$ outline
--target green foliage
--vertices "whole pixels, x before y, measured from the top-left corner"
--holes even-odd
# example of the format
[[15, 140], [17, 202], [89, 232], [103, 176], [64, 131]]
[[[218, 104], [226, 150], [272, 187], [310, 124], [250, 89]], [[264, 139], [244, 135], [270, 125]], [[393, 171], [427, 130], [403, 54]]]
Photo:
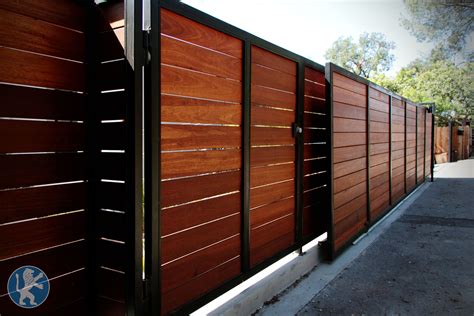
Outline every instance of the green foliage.
[[370, 78], [375, 75], [389, 70], [392, 65], [394, 60], [394, 56], [391, 52], [395, 47], [394, 42], [387, 41], [384, 35], [380, 33], [364, 33], [359, 37], [358, 42], [354, 42], [353, 37], [340, 37], [326, 52], [324, 56], [328, 60], [362, 77]]
[[420, 41], [425, 41], [437, 43], [437, 50], [452, 54], [459, 52], [472, 61], [473, 54], [472, 49], [465, 45], [474, 31], [473, 19], [474, 21], [474, 2], [471, 0], [466, 1], [427, 0], [404, 0], [405, 6], [408, 13], [408, 17], [403, 17], [401, 21], [402, 25], [407, 29]]
[[474, 89], [473, 72], [474, 63], [465, 63], [463, 67], [456, 66], [453, 62], [445, 60], [433, 61], [425, 61], [417, 60], [408, 66], [400, 70], [396, 77], [392, 79], [385, 76], [378, 76], [373, 80], [377, 83], [403, 96], [416, 102], [436, 102], [436, 114], [445, 119], [449, 117], [459, 120], [472, 118], [474, 114]]

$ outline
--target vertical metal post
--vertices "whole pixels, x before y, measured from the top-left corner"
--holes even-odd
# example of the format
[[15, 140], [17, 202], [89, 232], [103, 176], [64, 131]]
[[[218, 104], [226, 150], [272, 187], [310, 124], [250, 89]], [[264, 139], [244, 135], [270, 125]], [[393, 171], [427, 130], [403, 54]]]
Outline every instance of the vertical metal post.
[[390, 95], [389, 98], [389, 204], [392, 205], [392, 104], [393, 100], [392, 99], [392, 95]]
[[415, 148], [415, 186], [419, 185], [418, 184], [418, 108], [419, 107], [415, 106]]
[[427, 111], [425, 107], [424, 110], [424, 138], [423, 155], [423, 182], [425, 181], [426, 175], [426, 129]]
[[448, 162], [453, 162], [452, 153], [453, 152], [452, 147], [452, 121], [453, 120], [449, 119], [448, 124], [448, 145], [449, 149], [448, 156]]
[[250, 150], [251, 146], [250, 141], [250, 134], [251, 130], [250, 126], [251, 122], [251, 43], [249, 39], [244, 40], [243, 71], [243, 122], [242, 126], [243, 132], [243, 137], [242, 141], [243, 147], [242, 182], [242, 240], [241, 245], [242, 257], [242, 271], [245, 273], [250, 270]]
[[[151, 0], [150, 8], [151, 12], [149, 40], [149, 52], [145, 51], [145, 54], [150, 54], [151, 62], [145, 61], [145, 85], [144, 83], [145, 102], [144, 106], [145, 112], [144, 121], [145, 127], [144, 131], [145, 147], [145, 170], [144, 174], [145, 182], [145, 241], [146, 245], [145, 264], [145, 273], [147, 292], [147, 315], [159, 315], [161, 308], [161, 257], [160, 253], [161, 243], [160, 221], [161, 199], [161, 105], [160, 101], [161, 97], [161, 50], [160, 43], [161, 23], [160, 4], [158, 0]], [[143, 41], [134, 40], [138, 45], [142, 45]], [[147, 58], [147, 55], [141, 54], [142, 58]]]
[[402, 101], [402, 103], [404, 106], [404, 192], [406, 195], [407, 191], [407, 144], [407, 103], [406, 101]]
[[371, 120], [370, 111], [370, 86], [366, 83], [367, 102], [366, 121], [367, 119], [366, 126], [366, 143], [367, 147], [366, 150], [367, 154], [366, 161], [367, 168], [366, 173], [367, 180], [366, 184], [367, 198], [367, 221], [366, 223], [368, 227], [371, 223], [371, 201], [370, 192], [371, 188], [370, 183], [370, 147], [371, 149], [370, 142], [370, 118]]
[[334, 211], [333, 207], [334, 203], [334, 194], [333, 185], [334, 181], [333, 158], [334, 144], [333, 121], [333, 71], [331, 63], [327, 63], [325, 67], [326, 102], [327, 118], [328, 122], [327, 123], [326, 138], [329, 149], [327, 175], [328, 173], [328, 193], [329, 195], [327, 199], [328, 203], [325, 210], [327, 215], [325, 218], [327, 221], [328, 234], [327, 238], [330, 250], [329, 253], [332, 260], [335, 256], [334, 231]]
[[303, 129], [301, 133], [295, 133], [296, 151], [296, 159], [295, 161], [296, 165], [295, 172], [296, 170], [295, 181], [295, 197], [296, 217], [295, 226], [296, 242], [300, 247], [300, 254], [302, 253], [303, 229], [303, 195], [304, 191], [303, 184], [304, 173], [303, 175], [304, 154], [303, 149], [304, 118], [303, 120], [304, 102], [305, 68], [303, 62], [299, 60], [297, 71], [297, 101], [295, 118], [297, 126]]
[[430, 167], [431, 165], [431, 182], [435, 181], [434, 180], [434, 174], [435, 154], [434, 150], [435, 146], [435, 134], [434, 136], [435, 128], [435, 104], [433, 103], [431, 107], [432, 118], [431, 133], [431, 162]]
[[87, 21], [85, 34], [86, 44], [86, 117], [85, 121], [87, 149], [85, 153], [87, 162], [86, 166], [87, 170], [87, 208], [86, 212], [87, 222], [87, 234], [86, 238], [87, 250], [87, 268], [86, 266], [88, 289], [87, 293], [88, 313], [95, 314], [97, 310], [97, 273], [98, 269], [97, 256], [97, 213], [98, 209], [97, 202], [98, 183], [99, 179], [97, 172], [97, 166], [100, 159], [100, 150], [97, 141], [97, 132], [100, 122], [97, 113], [97, 100], [99, 92], [97, 78], [97, 74], [100, 63], [97, 57], [97, 31], [96, 27], [97, 23], [97, 9], [93, 1], [87, 2]]
[[126, 133], [127, 137], [125, 154], [126, 160], [126, 181], [127, 203], [126, 222], [128, 226], [126, 245], [127, 267], [125, 276], [126, 284], [126, 305], [127, 315], [143, 315], [143, 299], [144, 293], [142, 275], [143, 251], [143, 180], [142, 176], [143, 170], [143, 156], [142, 135], [143, 123], [142, 119], [143, 113], [143, 67], [142, 12], [142, 1], [134, 1], [133, 6], [133, 14], [127, 14], [127, 18], [133, 19], [133, 21], [127, 21], [127, 27], [134, 27], [128, 34], [133, 34], [133, 41], [128, 41], [129, 44], [133, 43], [133, 47], [127, 47], [127, 51], [133, 51], [134, 59], [126, 59], [126, 93], [127, 97], [126, 108]]

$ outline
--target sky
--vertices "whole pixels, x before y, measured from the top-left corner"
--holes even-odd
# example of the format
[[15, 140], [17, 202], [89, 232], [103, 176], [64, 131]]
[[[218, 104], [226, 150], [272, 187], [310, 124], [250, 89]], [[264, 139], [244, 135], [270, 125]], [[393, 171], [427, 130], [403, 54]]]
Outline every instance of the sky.
[[388, 40], [395, 42], [396, 47], [393, 52], [395, 56], [394, 64], [388, 74], [393, 75], [400, 69], [419, 57], [426, 56], [432, 48], [431, 44], [417, 42], [415, 38], [404, 28], [400, 24], [400, 18], [407, 15], [402, 0], [182, 0], [187, 4], [273, 43], [321, 64], [325, 63], [324, 53], [340, 36], [352, 36], [355, 40], [364, 32], [379, 32], [384, 34]]

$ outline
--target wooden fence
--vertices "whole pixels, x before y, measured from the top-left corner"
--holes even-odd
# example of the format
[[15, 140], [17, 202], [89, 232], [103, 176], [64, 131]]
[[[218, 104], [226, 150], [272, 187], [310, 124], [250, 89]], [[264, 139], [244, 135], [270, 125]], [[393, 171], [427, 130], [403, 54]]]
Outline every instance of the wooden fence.
[[331, 63], [327, 69], [331, 90], [332, 132], [332, 154], [333, 166], [332, 185], [333, 197], [331, 238], [333, 257], [338, 254], [418, 185], [422, 183], [431, 170], [431, 134], [432, 114], [427, 112], [427, 108], [418, 106]]
[[454, 126], [440, 127], [435, 127], [435, 155], [437, 163], [454, 162], [458, 160], [468, 159], [472, 152], [472, 129], [468, 126], [460, 126], [452, 125]]
[[[0, 306], [0, 313], [19, 315], [31, 313], [16, 306], [6, 293], [6, 282], [13, 269], [23, 265], [36, 265], [45, 271], [52, 285], [47, 301], [34, 310], [41, 314], [56, 315], [127, 315], [189, 313], [327, 231], [333, 258], [425, 179], [431, 169], [431, 112], [331, 64], [322, 66], [175, 1], [161, 0], [151, 7], [151, 32], [142, 32], [142, 7], [127, 12], [133, 21], [125, 20], [123, 0], [97, 6], [91, 1], [0, 1], [0, 212]], [[133, 42], [134, 65], [124, 56], [125, 24], [132, 28]]]

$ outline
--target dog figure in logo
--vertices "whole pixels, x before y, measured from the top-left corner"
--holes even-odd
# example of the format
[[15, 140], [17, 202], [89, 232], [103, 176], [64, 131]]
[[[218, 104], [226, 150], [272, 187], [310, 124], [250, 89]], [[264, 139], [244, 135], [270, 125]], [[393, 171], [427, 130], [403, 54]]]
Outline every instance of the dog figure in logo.
[[33, 276], [34, 270], [29, 268], [25, 268], [22, 275], [24, 283], [24, 286], [21, 290], [19, 287], [19, 275], [15, 273], [16, 279], [16, 289], [20, 294], [19, 304], [24, 306], [27, 304], [24, 302], [25, 298], [29, 299], [31, 305], [38, 305], [35, 301], [35, 296], [29, 291], [34, 287], [41, 289], [43, 289], [43, 284], [38, 284], [37, 281], [43, 277], [43, 273], [39, 273], [36, 277]]

